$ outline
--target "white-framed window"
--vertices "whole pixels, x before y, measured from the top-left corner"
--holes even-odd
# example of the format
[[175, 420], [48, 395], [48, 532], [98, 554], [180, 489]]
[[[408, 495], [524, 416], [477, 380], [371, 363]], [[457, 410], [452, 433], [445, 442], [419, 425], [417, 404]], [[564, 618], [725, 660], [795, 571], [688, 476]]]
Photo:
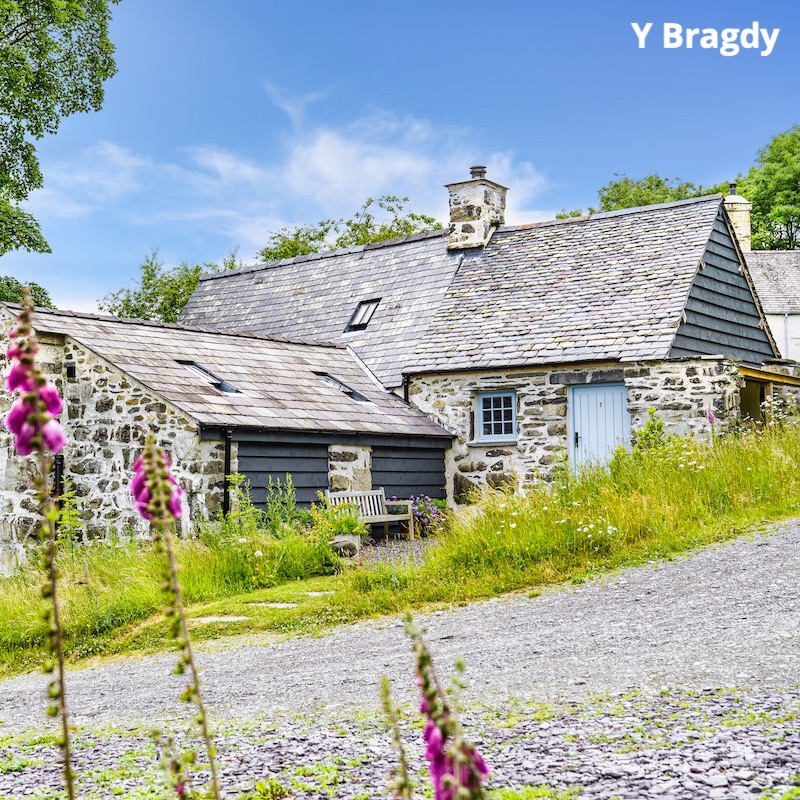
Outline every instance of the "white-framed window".
[[369, 323], [380, 302], [380, 298], [368, 300], [359, 302], [344, 331], [364, 330]]
[[516, 392], [512, 391], [481, 393], [477, 396], [476, 431], [476, 441], [516, 440], [517, 435], [517, 405]]

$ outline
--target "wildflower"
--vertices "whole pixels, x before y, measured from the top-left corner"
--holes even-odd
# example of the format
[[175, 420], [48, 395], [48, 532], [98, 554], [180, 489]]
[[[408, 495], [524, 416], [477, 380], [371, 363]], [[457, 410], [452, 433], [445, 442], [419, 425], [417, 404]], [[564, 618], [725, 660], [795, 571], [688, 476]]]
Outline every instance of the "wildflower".
[[136, 511], [146, 520], [152, 520], [154, 515], [166, 512], [176, 520], [182, 516], [181, 499], [183, 492], [173, 475], [169, 471], [170, 462], [151, 439], [144, 452], [133, 465], [134, 476], [130, 484], [130, 491], [134, 498]]
[[5, 384], [10, 392], [20, 392], [5, 419], [5, 425], [15, 438], [14, 447], [18, 454], [25, 456], [35, 453], [37, 460], [33, 481], [42, 521], [37, 531], [41, 544], [41, 560], [47, 576], [39, 591], [46, 604], [40, 613], [47, 624], [46, 659], [42, 670], [52, 675], [47, 688], [48, 705], [46, 714], [50, 717], [60, 717], [61, 729], [55, 740], [62, 751], [67, 800], [75, 800], [75, 792], [65, 685], [65, 667], [56, 557], [56, 547], [58, 511], [51, 495], [48, 478], [49, 468], [48, 452], [57, 453], [64, 447], [65, 437], [55, 418], [63, 409], [63, 402], [55, 386], [44, 378], [36, 363], [38, 344], [32, 326], [34, 306], [29, 294], [25, 289], [16, 326], [7, 334], [12, 341], [6, 353], [11, 363]]
[[263, 556], [263, 552], [260, 550], [258, 550], [254, 552], [254, 556], [257, 557], [261, 557]]
[[706, 415], [709, 423], [713, 425], [716, 419], [716, 418], [712, 410], [709, 408]]
[[[434, 800], [455, 800], [462, 797], [477, 800], [485, 796], [482, 783], [488, 773], [488, 769], [480, 752], [463, 737], [461, 726], [448, 701], [452, 696], [452, 691], [445, 692], [440, 685], [433, 668], [429, 651], [420, 631], [408, 615], [406, 619], [406, 631], [413, 640], [417, 665], [417, 683], [422, 695], [420, 710], [427, 718], [423, 736], [426, 743], [425, 757], [429, 764], [429, 770], [434, 790]], [[461, 686], [460, 676], [463, 671], [463, 662], [457, 665], [458, 679], [454, 679], [454, 686]]]
[[[215, 751], [201, 694], [199, 676], [194, 656], [178, 575], [178, 565], [170, 531], [172, 520], [180, 518], [182, 512], [180, 502], [183, 491], [169, 470], [170, 462], [157, 445], [155, 437], [151, 435], [142, 454], [133, 465], [134, 475], [129, 487], [135, 500], [136, 510], [147, 520], [151, 522], [151, 532], [157, 547], [166, 557], [164, 561], [164, 580], [162, 585], [167, 596], [168, 608], [167, 613], [171, 621], [170, 632], [180, 653], [174, 674], [183, 674], [188, 668], [190, 675], [190, 680], [180, 697], [181, 701], [194, 703], [197, 711], [195, 719], [199, 726], [205, 746], [211, 774], [211, 796], [216, 800], [220, 800], [220, 794], [215, 757]], [[194, 760], [194, 754], [191, 750], [186, 756]]]
[[6, 353], [12, 364], [5, 382], [9, 392], [20, 392], [5, 419], [6, 428], [15, 436], [14, 447], [17, 453], [24, 456], [29, 455], [41, 447], [53, 453], [59, 453], [67, 441], [56, 418], [63, 410], [63, 401], [54, 384], [45, 379], [35, 362], [38, 346], [31, 324], [33, 309], [32, 302], [23, 302], [17, 326], [8, 333], [12, 341]]

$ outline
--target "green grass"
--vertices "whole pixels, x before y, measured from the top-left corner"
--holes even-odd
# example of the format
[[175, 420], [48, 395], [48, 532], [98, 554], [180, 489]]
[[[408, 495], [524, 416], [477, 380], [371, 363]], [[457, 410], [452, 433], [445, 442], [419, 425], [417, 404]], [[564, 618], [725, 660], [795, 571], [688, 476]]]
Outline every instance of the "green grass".
[[[565, 473], [551, 485], [527, 486], [524, 497], [489, 492], [469, 514], [458, 515], [423, 563], [382, 564], [335, 573], [340, 566], [323, 542], [295, 534], [254, 534], [250, 527], [221, 540], [208, 535], [180, 545], [181, 577], [190, 617], [247, 617], [242, 621], [195, 622], [192, 637], [199, 641], [232, 635], [264, 632], [276, 635], [321, 632], [337, 624], [435, 605], [464, 603], [524, 588], [532, 598], [543, 585], [569, 581], [575, 583], [623, 566], [661, 559], [731, 537], [770, 521], [800, 514], [800, 430], [788, 427], [707, 443], [682, 439], [640, 454], [619, 453], [608, 470], [589, 471], [577, 479]], [[73, 663], [89, 656], [154, 651], [170, 646], [161, 613], [160, 562], [152, 548], [140, 543], [117, 546], [66, 547], [60, 558], [67, 652]], [[0, 583], [0, 675], [16, 674], [39, 664], [43, 635], [36, 575], [31, 569]], [[295, 603], [294, 607], [272, 608], [267, 603]], [[310, 597], [321, 590], [332, 594]]]

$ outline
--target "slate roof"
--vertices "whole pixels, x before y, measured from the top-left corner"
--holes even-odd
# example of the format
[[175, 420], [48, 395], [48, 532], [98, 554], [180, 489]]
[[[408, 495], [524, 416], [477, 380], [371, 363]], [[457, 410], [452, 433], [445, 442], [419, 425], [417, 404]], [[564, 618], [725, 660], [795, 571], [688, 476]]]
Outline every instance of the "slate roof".
[[[64, 334], [105, 359], [203, 425], [302, 431], [324, 431], [387, 435], [417, 435], [449, 437], [449, 433], [395, 396], [388, 394], [348, 350], [342, 346], [299, 343], [192, 329], [184, 326], [118, 319], [114, 317], [37, 309], [34, 326], [38, 332]], [[237, 393], [225, 393], [178, 361], [192, 361], [241, 390]], [[319, 372], [328, 374], [366, 398], [363, 402], [349, 396]]]
[[[713, 196], [571, 219], [497, 229], [487, 247], [449, 252], [441, 232], [205, 276], [180, 319], [185, 323], [303, 338], [314, 336], [349, 343], [381, 381], [390, 386], [400, 385], [402, 371], [435, 371], [604, 360], [667, 359], [697, 269], [720, 206], [721, 196]], [[365, 331], [343, 332], [359, 301], [379, 297], [382, 301]]]
[[613, 360], [667, 359], [692, 284], [717, 216], [721, 198], [716, 196], [605, 213], [587, 217], [498, 229], [478, 260], [465, 259], [408, 365], [412, 369], [431, 371]]
[[765, 314], [800, 313], [800, 251], [753, 251], [745, 254], [747, 264]]
[[[444, 231], [434, 231], [401, 239], [287, 260], [204, 276], [181, 316], [181, 323], [302, 339], [317, 338], [351, 345], [379, 379], [387, 386], [399, 386], [404, 363], [417, 345], [420, 334], [428, 325], [457, 269], [462, 255], [447, 251]], [[348, 332], [344, 330], [359, 302], [377, 298], [382, 300], [365, 330]]]

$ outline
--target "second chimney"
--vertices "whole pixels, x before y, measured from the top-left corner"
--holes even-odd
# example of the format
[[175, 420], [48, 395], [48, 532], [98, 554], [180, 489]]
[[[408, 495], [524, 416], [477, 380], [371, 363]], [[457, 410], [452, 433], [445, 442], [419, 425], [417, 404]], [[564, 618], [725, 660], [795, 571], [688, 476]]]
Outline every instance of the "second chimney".
[[460, 249], [485, 245], [489, 240], [493, 226], [503, 225], [507, 188], [486, 178], [486, 168], [482, 166], [473, 166], [470, 170], [471, 176], [469, 180], [447, 184], [445, 188], [449, 190], [450, 230], [448, 249]]
[[737, 194], [736, 182], [731, 182], [730, 187], [730, 194], [724, 197], [724, 206], [734, 231], [740, 247], [743, 252], [751, 252], [751, 216], [752, 204], [743, 197]]

